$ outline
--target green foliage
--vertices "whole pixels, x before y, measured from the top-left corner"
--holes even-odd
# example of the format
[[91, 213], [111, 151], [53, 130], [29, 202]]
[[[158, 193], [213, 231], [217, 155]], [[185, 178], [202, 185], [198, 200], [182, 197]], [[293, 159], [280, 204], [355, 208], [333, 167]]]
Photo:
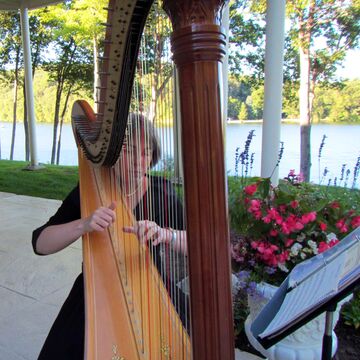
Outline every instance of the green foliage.
[[[37, 122], [53, 123], [54, 115], [54, 104], [56, 93], [56, 84], [49, 79], [49, 73], [42, 69], [38, 69], [35, 74], [33, 82], [35, 103], [35, 113]], [[13, 107], [13, 93], [12, 84], [7, 83], [0, 78], [0, 82], [1, 86], [0, 91], [0, 121], [12, 121]], [[69, 102], [71, 104], [78, 99], [86, 99], [90, 104], [92, 101], [91, 94], [85, 85], [81, 89], [77, 88], [71, 96]], [[23, 107], [23, 93], [21, 90], [18, 95], [18, 116], [20, 122], [22, 121]], [[70, 123], [71, 119], [71, 105], [66, 112], [64, 120], [66, 123]], [[63, 108], [64, 103], [64, 99], [61, 100], [61, 108]], [[79, 85], [83, 84], [80, 80], [78, 84]]]
[[234, 98], [231, 96], [229, 96], [228, 101], [228, 117], [232, 119], [238, 119], [238, 115], [240, 111], [241, 105], [242, 104], [239, 99]]
[[15, 161], [0, 160], [0, 191], [24, 195], [62, 200], [78, 182], [78, 168], [74, 166], [61, 166], [47, 165], [43, 168], [39, 170], [33, 171], [26, 170], [28, 163], [25, 162]]
[[[356, 123], [360, 123], [360, 80], [348, 80], [343, 82], [333, 83], [324, 82], [318, 84], [315, 90], [315, 97], [313, 107], [313, 122]], [[241, 114], [241, 119], [261, 119], [263, 115], [264, 89], [263, 82], [255, 84], [246, 77], [230, 77], [229, 82], [228, 117], [233, 119], [237, 119], [241, 110], [241, 105], [244, 112], [244, 107], [241, 103], [246, 103], [247, 109], [247, 115]], [[295, 119], [299, 118], [299, 82], [285, 81], [283, 88], [283, 119]]]
[[237, 293], [235, 295], [233, 299], [233, 308], [234, 330], [234, 334], [235, 338], [239, 336], [244, 330], [244, 323], [248, 315], [249, 315], [249, 311], [247, 299], [247, 294], [245, 290], [241, 289], [239, 289]]
[[342, 315], [346, 324], [350, 326], [355, 328], [357, 331], [360, 327], [360, 291], [358, 288], [358, 290], [354, 292], [354, 294], [353, 298], [349, 303], [344, 305], [341, 312]]
[[261, 85], [254, 89], [253, 90], [251, 94], [251, 106], [252, 104], [251, 110], [254, 119], [261, 119], [263, 118], [264, 98], [264, 87], [261, 83]]
[[283, 118], [288, 119], [294, 119], [299, 118], [299, 95], [298, 97], [299, 86], [298, 82], [290, 81], [285, 81], [283, 87]]
[[255, 178], [252, 184], [245, 186], [239, 181], [239, 190], [232, 186], [229, 192], [229, 210], [231, 227], [239, 236], [239, 241], [233, 245], [232, 254], [240, 270], [250, 272], [252, 281], [258, 282], [263, 281], [273, 284], [278, 285], [282, 282], [295, 265], [326, 250], [331, 247], [360, 225], [360, 216], [359, 201], [356, 206], [350, 201], [352, 194], [356, 192], [359, 197], [359, 191], [349, 190], [347, 198], [339, 193], [346, 193], [345, 189], [338, 190], [336, 199], [321, 188], [300, 181], [299, 177], [291, 171], [287, 178], [281, 181], [277, 187], [270, 186], [270, 178]]
[[347, 81], [337, 86], [319, 86], [316, 90], [316, 96], [314, 106], [314, 120], [320, 121], [333, 122], [358, 123], [360, 122], [360, 80], [354, 80], [352, 81]]
[[264, 15], [254, 12], [249, 17], [248, 6], [250, 2], [246, 0], [236, 0], [231, 2], [230, 9], [230, 39], [231, 49], [229, 59], [230, 68], [232, 73], [240, 75], [249, 74], [255, 79], [263, 78], [264, 74], [264, 60], [265, 38]]
[[249, 114], [247, 106], [245, 103], [241, 103], [240, 110], [238, 115], [238, 119], [241, 120], [245, 120], [249, 119]]
[[99, 43], [104, 37], [105, 28], [101, 24], [106, 22], [106, 12], [104, 9], [107, 5], [107, 0], [78, 0], [73, 2], [64, 2], [54, 6], [50, 6], [46, 8], [46, 11], [41, 14], [42, 21], [47, 24], [51, 24], [53, 40], [60, 38], [67, 40], [74, 38], [76, 43], [80, 46], [86, 47], [92, 52], [93, 40], [95, 37]]

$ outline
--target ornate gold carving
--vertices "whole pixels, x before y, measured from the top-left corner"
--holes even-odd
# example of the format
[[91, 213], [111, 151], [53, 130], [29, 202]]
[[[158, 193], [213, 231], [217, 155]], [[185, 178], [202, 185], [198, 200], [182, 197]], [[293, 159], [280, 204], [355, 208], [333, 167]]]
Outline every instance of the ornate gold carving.
[[168, 0], [164, 0], [163, 8], [168, 14], [172, 21], [174, 29], [178, 29], [184, 27], [194, 24], [206, 24], [208, 23], [213, 24], [215, 23], [220, 24], [220, 18], [221, 10], [223, 6], [228, 0], [184, 0], [180, 1]]
[[161, 337], [161, 351], [163, 355], [164, 356], [166, 357], [164, 358], [170, 358], [170, 349], [169, 345], [168, 345], [163, 337]]
[[113, 345], [112, 349], [113, 353], [113, 355], [111, 359], [112, 360], [126, 360], [125, 358], [121, 356], [121, 357], [118, 355], [117, 350], [117, 345]]

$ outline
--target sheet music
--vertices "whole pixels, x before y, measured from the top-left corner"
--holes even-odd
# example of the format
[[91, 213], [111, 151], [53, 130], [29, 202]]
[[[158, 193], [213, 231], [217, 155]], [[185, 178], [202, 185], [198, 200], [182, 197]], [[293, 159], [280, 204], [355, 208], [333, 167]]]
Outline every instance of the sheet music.
[[296, 266], [286, 280], [286, 285], [280, 287], [273, 299], [269, 301], [262, 311], [254, 321], [253, 325], [259, 339], [272, 338], [279, 335], [304, 318], [332, 298], [338, 293], [352, 283], [359, 279], [360, 275], [360, 227], [345, 237], [342, 241], [332, 248]]
[[295, 319], [304, 314], [316, 304], [321, 303], [330, 296], [338, 291], [338, 284], [344, 263], [345, 257], [344, 253], [329, 264], [321, 269], [299, 285], [293, 288], [288, 292], [280, 309], [270, 324], [259, 336], [263, 338], [283, 328], [286, 323], [290, 323]]

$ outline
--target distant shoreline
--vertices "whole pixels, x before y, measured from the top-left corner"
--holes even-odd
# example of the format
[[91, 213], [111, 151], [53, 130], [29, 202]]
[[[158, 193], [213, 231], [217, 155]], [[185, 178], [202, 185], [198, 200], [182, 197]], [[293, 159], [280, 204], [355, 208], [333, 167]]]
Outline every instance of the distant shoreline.
[[[256, 124], [263, 123], [263, 119], [253, 120], [242, 120], [228, 119], [227, 122], [227, 124]], [[297, 124], [301, 123], [299, 119], [283, 119], [282, 118], [281, 123], [286, 123]]]
[[[234, 125], [249, 124], [262, 124], [263, 120], [262, 119], [252, 120], [240, 120], [228, 119], [225, 124], [231, 124], [229, 125], [236, 124]], [[310, 124], [313, 125], [335, 125], [333, 126], [340, 125], [360, 125], [360, 122], [331, 122], [322, 121], [318, 122], [314, 122]], [[295, 124], [299, 125], [301, 120], [297, 119], [282, 119], [281, 122], [283, 124]]]

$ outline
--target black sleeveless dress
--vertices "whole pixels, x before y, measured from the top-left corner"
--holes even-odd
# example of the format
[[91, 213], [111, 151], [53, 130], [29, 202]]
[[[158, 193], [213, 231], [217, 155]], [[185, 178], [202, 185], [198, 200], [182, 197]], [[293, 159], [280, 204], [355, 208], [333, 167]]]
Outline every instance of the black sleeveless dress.
[[[54, 323], [51, 328], [38, 358], [38, 360], [79, 360], [84, 358], [84, 337], [85, 327], [83, 274], [81, 273], [76, 280]], [[163, 178], [154, 176], [149, 176], [149, 189], [134, 211], [137, 220], [150, 220], [155, 222], [162, 227], [170, 227], [179, 230], [184, 230], [183, 213], [183, 208], [171, 183]], [[36, 252], [36, 242], [42, 230], [48, 226], [66, 223], [80, 218], [80, 198], [79, 187], [77, 186], [71, 191], [55, 214], [51, 217], [47, 223], [33, 231], [32, 242], [33, 248], [35, 253], [40, 254]], [[186, 297], [181, 291], [177, 290], [177, 303], [180, 296], [180, 309], [178, 310], [184, 323], [188, 321], [185, 317]], [[161, 246], [158, 246], [153, 249], [153, 259], [160, 272], [161, 267], [163, 267], [161, 252]], [[169, 287], [174, 288], [173, 284], [167, 279], [163, 282]], [[170, 294], [173, 292], [168, 289]]]

